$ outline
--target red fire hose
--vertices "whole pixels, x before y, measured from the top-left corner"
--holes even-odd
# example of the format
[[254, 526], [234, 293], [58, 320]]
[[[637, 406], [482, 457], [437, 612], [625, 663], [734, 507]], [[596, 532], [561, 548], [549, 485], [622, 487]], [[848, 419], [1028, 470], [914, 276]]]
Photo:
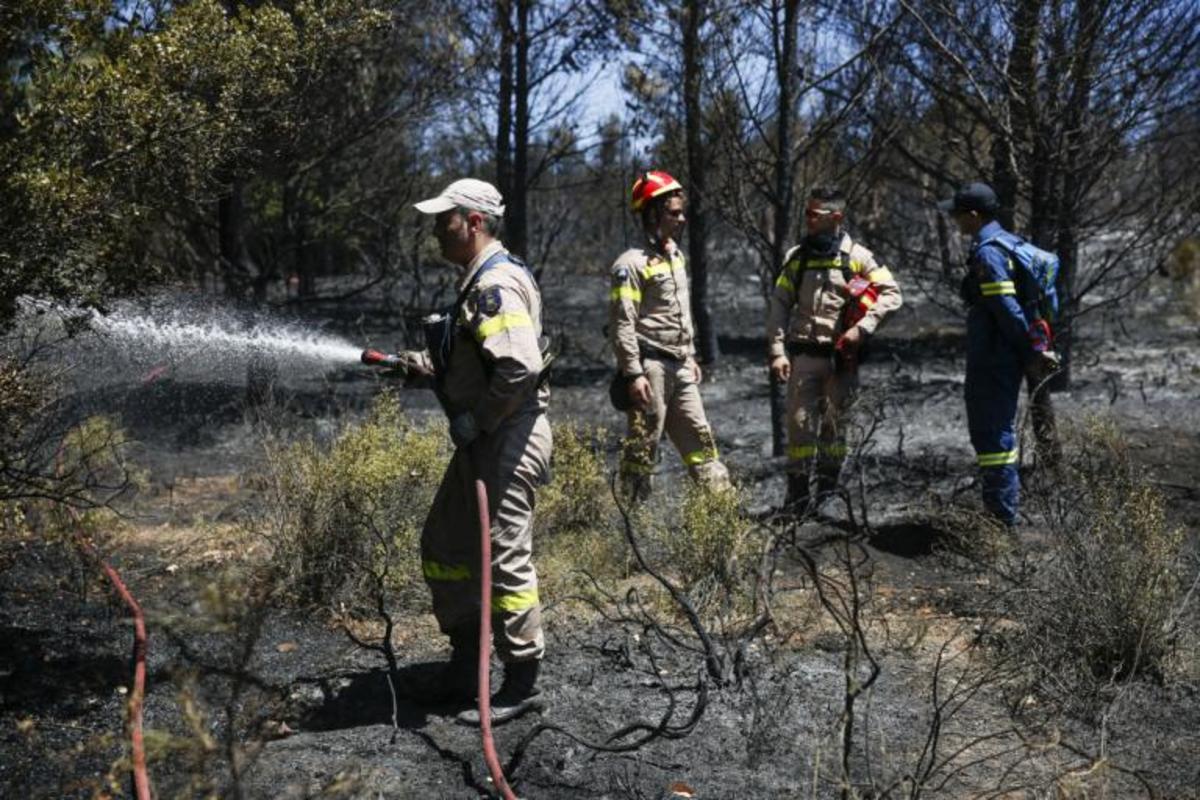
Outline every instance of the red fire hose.
[[491, 636], [491, 568], [490, 519], [488, 509], [488, 496], [486, 486], [482, 479], [476, 477], [475, 486], [479, 511], [481, 554], [480, 582], [481, 586], [480, 638], [478, 670], [478, 707], [480, 719], [483, 754], [494, 784], [505, 800], [517, 800], [515, 795], [505, 779], [493, 740], [490, 712], [490, 662]]
[[147, 636], [144, 616], [140, 606], [114, 568], [102, 558], [83, 532], [76, 510], [68, 506], [68, 510], [76, 525], [75, 538], [79, 547], [96, 560], [118, 594], [128, 607], [134, 622], [134, 671], [133, 686], [128, 702], [132, 756], [132, 770], [137, 800], [151, 800], [150, 783], [147, 770], [143, 736], [143, 706], [146, 672]]
[[[128, 703], [131, 745], [131, 764], [137, 800], [151, 800], [151, 787], [147, 769], [143, 736], [143, 705], [146, 675], [147, 633], [144, 616], [140, 606], [115, 569], [102, 557], [86, 535], [78, 511], [72, 506], [64, 504], [74, 525], [74, 538], [78, 547], [86, 554], [96, 561], [130, 611], [134, 624], [134, 673], [133, 684]], [[56, 460], [57, 471], [61, 474], [64, 440], [58, 451]]]

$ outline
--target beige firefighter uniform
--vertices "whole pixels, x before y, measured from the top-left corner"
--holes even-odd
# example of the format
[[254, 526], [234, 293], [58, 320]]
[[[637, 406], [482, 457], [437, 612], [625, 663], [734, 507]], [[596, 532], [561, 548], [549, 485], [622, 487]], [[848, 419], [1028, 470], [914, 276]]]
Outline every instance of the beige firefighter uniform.
[[[531, 558], [535, 489], [548, 479], [552, 442], [546, 413], [550, 390], [538, 382], [543, 366], [539, 342], [541, 335], [541, 295], [532, 277], [523, 267], [501, 260], [481, 274], [464, 301], [441, 389], [448, 416], [471, 411], [482, 433], [470, 447], [457, 449], [438, 489], [421, 536], [422, 569], [432, 594], [434, 612], [442, 631], [454, 637], [475, 626], [479, 613], [479, 524], [474, 477], [481, 476], [487, 486], [491, 531], [494, 631], [494, 645], [501, 660], [509, 663], [541, 658], [544, 650], [537, 577]], [[471, 263], [460, 286], [466, 286], [486, 260], [504, 249], [498, 241], [486, 247]], [[424, 368], [430, 364], [427, 353], [418, 359]]]
[[649, 245], [624, 251], [612, 266], [609, 328], [619, 371], [628, 378], [645, 375], [651, 387], [651, 403], [649, 409], [631, 409], [628, 413], [628, 433], [622, 451], [621, 474], [626, 483], [636, 483], [646, 492], [657, 458], [658, 446], [665, 429], [694, 479], [709, 486], [727, 486], [729, 473], [720, 461], [713, 434], [707, 421], [697, 385], [688, 284], [684, 254], [672, 244], [666, 253]]
[[871, 304], [857, 325], [864, 334], [873, 334], [887, 315], [902, 306], [901, 292], [888, 267], [878, 264], [872, 252], [842, 234], [837, 254], [827, 257], [806, 256], [802, 245], [789, 250], [769, 302], [767, 332], [769, 361], [786, 354], [791, 359], [788, 392], [788, 448], [789, 474], [805, 480], [799, 496], [807, 495], [807, 480], [815, 471], [821, 491], [833, 489], [846, 453], [846, 427], [842, 418], [858, 385], [857, 365], [837, 364], [834, 345], [843, 332], [840, 325], [844, 308], [851, 300], [847, 281], [855, 276], [865, 276], [872, 284], [874, 299], [861, 298], [864, 305]]

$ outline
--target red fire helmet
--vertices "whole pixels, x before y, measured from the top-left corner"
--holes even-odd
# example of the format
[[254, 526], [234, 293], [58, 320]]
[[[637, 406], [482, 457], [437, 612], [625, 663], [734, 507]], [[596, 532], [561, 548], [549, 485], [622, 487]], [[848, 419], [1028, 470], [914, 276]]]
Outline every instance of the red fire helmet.
[[631, 192], [631, 207], [634, 212], [638, 212], [652, 199], [672, 192], [683, 191], [682, 185], [668, 173], [658, 170], [645, 171], [634, 183]]

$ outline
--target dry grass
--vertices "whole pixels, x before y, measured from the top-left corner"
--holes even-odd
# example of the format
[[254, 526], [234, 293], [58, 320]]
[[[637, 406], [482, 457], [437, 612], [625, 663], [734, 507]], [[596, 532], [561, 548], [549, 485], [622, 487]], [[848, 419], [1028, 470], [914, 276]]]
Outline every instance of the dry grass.
[[1184, 532], [1167, 521], [1165, 500], [1133, 458], [1127, 441], [1113, 421], [1096, 417], [1064, 429], [1064, 462], [1056, 473], [1040, 477], [1026, 490], [1026, 504], [1046, 532], [1046, 552], [1036, 560], [1008, 601], [1010, 617], [1021, 627], [1010, 639], [1027, 665], [1028, 688], [1056, 704], [1086, 715], [1096, 713], [1123, 681], [1143, 675], [1160, 680], [1178, 642], [1177, 609], [1181, 598], [1180, 574]]

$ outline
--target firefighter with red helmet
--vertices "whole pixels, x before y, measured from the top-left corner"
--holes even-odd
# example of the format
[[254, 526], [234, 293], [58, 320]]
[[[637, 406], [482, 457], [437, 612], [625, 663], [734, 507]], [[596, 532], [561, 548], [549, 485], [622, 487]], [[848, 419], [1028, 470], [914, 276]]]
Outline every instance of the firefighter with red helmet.
[[609, 331], [619, 370], [613, 386], [614, 404], [627, 411], [628, 433], [623, 446], [620, 471], [624, 487], [635, 497], [645, 497], [649, 492], [659, 444], [664, 430], [677, 448], [693, 480], [718, 489], [729, 485], [728, 472], [719, 459], [715, 440], [705, 414], [698, 388], [703, 374], [695, 360], [686, 260], [677, 242], [684, 225], [686, 200], [682, 185], [666, 172], [654, 170], [639, 175], [632, 188], [631, 207], [643, 225], [644, 243], [621, 254], [613, 264], [611, 274]]
[[835, 489], [846, 452], [845, 413], [858, 385], [858, 368], [865, 341], [902, 302], [900, 289], [888, 268], [878, 263], [872, 252], [844, 233], [845, 196], [836, 188], [822, 187], [811, 191], [805, 210], [805, 235], [801, 243], [787, 252], [769, 301], [767, 327], [769, 369], [778, 380], [787, 382], [788, 433], [786, 510], [800, 514], [807, 508], [815, 485], [818, 497]]

